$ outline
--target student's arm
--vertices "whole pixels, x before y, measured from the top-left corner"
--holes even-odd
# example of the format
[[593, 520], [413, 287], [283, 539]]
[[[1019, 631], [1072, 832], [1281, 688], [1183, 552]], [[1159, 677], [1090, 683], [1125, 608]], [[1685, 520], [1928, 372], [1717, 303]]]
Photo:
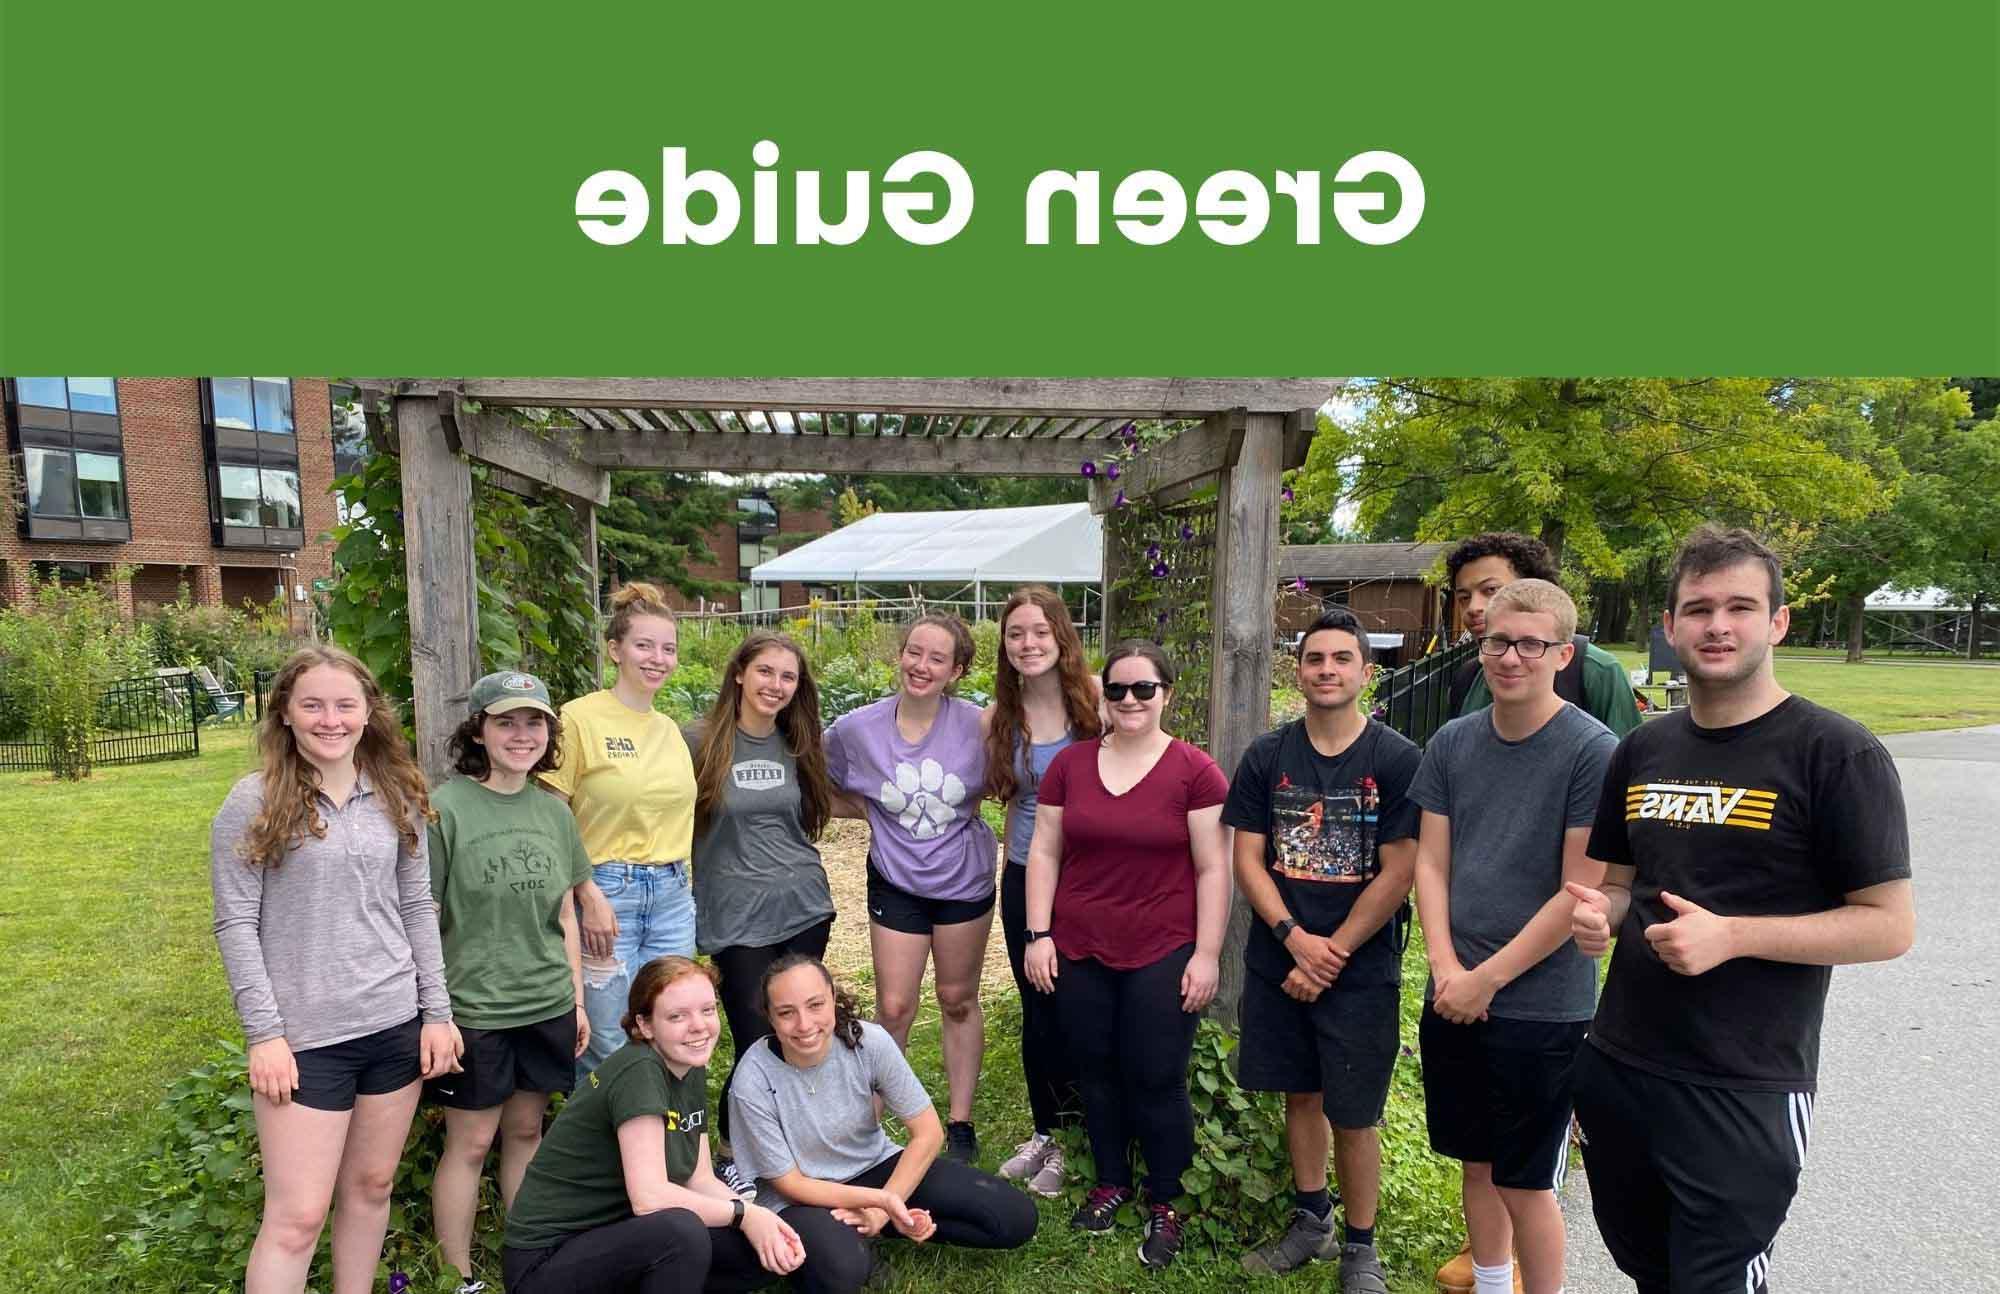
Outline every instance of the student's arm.
[[284, 1022], [277, 1005], [263, 954], [260, 934], [265, 871], [237, 855], [236, 850], [262, 802], [239, 788], [230, 793], [213, 821], [211, 836], [211, 874], [214, 918], [213, 929], [239, 1018], [245, 1033], [249, 1080], [254, 1092], [279, 1105], [288, 1103], [299, 1082], [297, 1065], [284, 1034]]
[[1202, 1011], [1213, 998], [1219, 981], [1219, 957], [1228, 922], [1230, 887], [1230, 871], [1223, 844], [1221, 820], [1223, 806], [1220, 801], [1187, 813], [1191, 855], [1196, 875], [1196, 936], [1194, 952], [1183, 975], [1181, 986], [1183, 1011], [1190, 1013]]
[[[1062, 808], [1042, 800], [1038, 802], [1025, 879], [1025, 916], [1028, 930], [1045, 931], [1051, 927], [1053, 900], [1061, 868]], [[1052, 939], [1038, 939], [1028, 944], [1024, 952], [1024, 975], [1034, 987], [1045, 993], [1053, 992], [1058, 969], [1056, 951]]]
[[580, 884], [558, 900], [557, 908], [566, 958], [570, 966], [575, 1004], [576, 1030], [575, 1056], [580, 1058], [587, 1049], [590, 1035], [590, 1026], [585, 1001], [581, 970], [581, 941], [573, 899], [580, 898]]
[[1580, 951], [1592, 958], [1603, 955], [1608, 949], [1613, 936], [1621, 927], [1631, 903], [1631, 886], [1636, 874], [1636, 866], [1605, 863], [1602, 883], [1595, 888], [1567, 882], [1564, 889], [1576, 900], [1571, 929]]
[[1494, 995], [1570, 940], [1573, 933], [1573, 910], [1578, 902], [1566, 886], [1592, 888], [1603, 882], [1603, 865], [1588, 856], [1589, 826], [1576, 826], [1565, 830], [1562, 868], [1565, 887], [1552, 895], [1520, 931], [1488, 959], [1456, 978], [1449, 989], [1439, 986], [1433, 1003], [1439, 1014], [1457, 1023], [1468, 1023], [1484, 1017]]
[[1723, 962], [1743, 956], [1798, 964], [1832, 966], [1893, 959], [1905, 953], [1913, 944], [1915, 923], [1913, 889], [1909, 879], [1899, 879], [1849, 892], [1840, 907], [1817, 913], [1788, 916], [1724, 917], [1664, 890], [1660, 900], [1677, 915], [1671, 920], [1646, 927], [1645, 937], [1668, 968], [1685, 975], [1699, 975]]
[[1358, 896], [1348, 916], [1327, 941], [1343, 963], [1392, 919], [1410, 893], [1415, 878], [1417, 842], [1413, 837], [1384, 843], [1378, 849], [1379, 871]]
[[[694, 1188], [696, 1178], [687, 1185], [673, 1184], [666, 1169], [665, 1119], [658, 1115], [638, 1115], [618, 1125], [617, 1136], [622, 1172], [630, 1206], [636, 1216], [672, 1209], [685, 1209], [698, 1217], [707, 1228], [731, 1228], [737, 1199], [715, 1179], [706, 1162], [706, 1144], [702, 1148], [696, 1177], [703, 1173], [720, 1194]], [[794, 1231], [772, 1211], [753, 1204], [745, 1206], [742, 1229], [767, 1269], [781, 1274], [795, 1269], [804, 1258], [803, 1249]], [[789, 1265], [773, 1265], [773, 1260], [786, 1261], [789, 1249]]]
[[437, 906], [430, 889], [429, 832], [419, 830], [414, 847], [399, 836], [396, 871], [399, 896], [399, 914], [415, 967], [418, 1000], [422, 1022], [420, 1042], [421, 1073], [424, 1078], [462, 1071], [459, 1060], [465, 1045], [453, 1021], [445, 977]]
[[910, 1139], [884, 1189], [905, 1201], [919, 1187], [942, 1148], [944, 1139], [942, 1124], [933, 1105], [907, 1117], [899, 1116], [910, 1133]]
[[1465, 972], [1455, 952], [1450, 933], [1449, 890], [1451, 844], [1449, 817], [1424, 809], [1418, 839], [1414, 880], [1419, 918], [1422, 927], [1435, 995], [1441, 995], [1449, 982]]
[[[1292, 916], [1266, 864], [1267, 836], [1238, 826], [1232, 845], [1233, 870], [1236, 883], [1257, 917], [1268, 928]], [[1297, 972], [1316, 993], [1331, 985], [1348, 960], [1326, 937], [1315, 935], [1301, 927], [1294, 927], [1282, 945], [1294, 958]]]

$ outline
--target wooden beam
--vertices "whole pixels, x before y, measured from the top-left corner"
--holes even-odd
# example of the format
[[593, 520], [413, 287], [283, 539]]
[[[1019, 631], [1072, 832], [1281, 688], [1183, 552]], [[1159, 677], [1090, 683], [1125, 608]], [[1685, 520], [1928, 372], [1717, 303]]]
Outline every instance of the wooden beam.
[[[595, 620], [601, 621], [603, 609], [600, 598], [601, 585], [599, 580], [600, 554], [596, 508], [592, 503], [580, 501], [577, 506], [581, 517], [585, 540], [581, 555], [583, 559], [583, 576], [587, 579]], [[596, 646], [594, 678], [602, 679], [606, 644], [602, 632], [592, 632], [592, 638]]]
[[808, 463], [802, 459], [800, 446], [791, 438], [707, 433], [653, 432], [637, 436], [614, 433], [575, 433], [580, 464], [596, 468], [628, 468], [686, 471], [709, 470], [744, 473], [810, 470], [839, 474], [912, 474], [959, 473], [976, 475], [1075, 476], [1086, 453], [1074, 442], [935, 437], [856, 436], [815, 441]]
[[1199, 426], [1142, 449], [1123, 466], [1121, 483], [1133, 499], [1150, 497], [1190, 480], [1209, 476], [1234, 464], [1248, 414], [1240, 409], [1208, 418]]
[[[1285, 424], [1284, 414], [1248, 414], [1243, 420], [1240, 451], [1224, 474], [1217, 502], [1216, 539], [1210, 598], [1213, 638], [1209, 703], [1209, 752], [1227, 776], [1233, 777], [1244, 752], [1268, 728], [1272, 648], [1275, 625], [1279, 487]], [[1242, 989], [1250, 911], [1237, 892], [1232, 891], [1231, 912], [1220, 962], [1222, 980], [1213, 1006], [1224, 1023], [1235, 1028]]]
[[463, 716], [468, 691], [480, 668], [477, 644], [477, 589], [474, 573], [470, 467], [449, 450], [435, 398], [398, 398], [394, 413], [400, 441], [413, 704], [418, 761], [433, 785], [439, 784], [451, 768], [446, 744]]
[[[1336, 378], [1104, 378], [1082, 379], [1010, 378], [512, 378], [464, 379], [465, 397], [485, 405], [619, 406], [676, 408], [807, 407], [829, 410], [870, 412], [884, 409], [937, 414], [974, 413], [1163, 418], [1200, 418], [1228, 408], [1281, 413], [1325, 403], [1340, 385]], [[359, 385], [419, 396], [436, 395], [440, 379], [366, 379]]]
[[609, 501], [609, 473], [583, 459], [581, 445], [587, 436], [601, 443], [645, 444], [654, 438], [676, 434], [656, 431], [634, 434], [614, 431], [590, 433], [558, 428], [543, 434], [521, 426], [502, 412], [461, 413], [459, 419], [461, 439], [467, 456], [541, 483], [570, 496], [601, 506]]

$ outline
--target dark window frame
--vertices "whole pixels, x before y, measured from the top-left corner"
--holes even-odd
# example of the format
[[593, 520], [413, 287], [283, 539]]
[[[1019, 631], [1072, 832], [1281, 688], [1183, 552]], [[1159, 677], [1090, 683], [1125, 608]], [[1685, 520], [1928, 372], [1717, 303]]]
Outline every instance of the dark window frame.
[[[215, 384], [220, 378], [206, 377], [199, 380], [201, 414], [212, 541], [217, 548], [270, 551], [299, 551], [306, 543], [304, 511], [306, 484], [298, 448], [298, 405], [295, 379], [285, 378], [292, 429], [282, 430], [224, 425], [218, 420]], [[253, 472], [257, 478], [255, 522], [232, 519], [224, 502], [222, 476], [228, 468]], [[298, 511], [297, 525], [276, 525], [264, 476], [274, 473], [292, 476]], [[255, 377], [242, 379], [251, 384], [251, 422], [257, 423]], [[231, 493], [232, 500], [248, 501]]]
[[[122, 404], [115, 376], [110, 378], [112, 411], [75, 410], [70, 390], [71, 377], [62, 377], [64, 407], [20, 400], [20, 378], [8, 378], [0, 388], [0, 418], [5, 420], [5, 448], [20, 479], [21, 503], [17, 519], [19, 535], [24, 542], [60, 542], [94, 544], [123, 544], [132, 540], [132, 502], [122, 430]], [[45, 499], [40, 507], [30, 506], [28, 485], [30, 452], [65, 455], [69, 466], [67, 510], [51, 511]], [[115, 489], [117, 516], [100, 516], [85, 511], [80, 458], [83, 454], [114, 461], [116, 473]]]

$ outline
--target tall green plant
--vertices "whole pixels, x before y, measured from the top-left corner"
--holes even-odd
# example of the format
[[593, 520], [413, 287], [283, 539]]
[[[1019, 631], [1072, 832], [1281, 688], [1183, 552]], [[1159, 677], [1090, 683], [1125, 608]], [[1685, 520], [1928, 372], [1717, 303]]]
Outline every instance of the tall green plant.
[[7, 613], [3, 638], [8, 662], [6, 686], [10, 698], [26, 715], [29, 727], [47, 744], [51, 769], [60, 780], [80, 780], [90, 775], [93, 747], [102, 726], [101, 699], [105, 685], [148, 653], [145, 635], [132, 633], [106, 589], [96, 583], [65, 586], [56, 581], [36, 581], [31, 578], [32, 596], [25, 609]]

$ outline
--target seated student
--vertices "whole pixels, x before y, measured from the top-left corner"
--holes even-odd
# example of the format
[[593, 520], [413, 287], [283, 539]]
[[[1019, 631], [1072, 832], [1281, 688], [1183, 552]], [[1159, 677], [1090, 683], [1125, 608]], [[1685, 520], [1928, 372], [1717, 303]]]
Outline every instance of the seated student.
[[797, 1232], [768, 1208], [746, 1203], [713, 1174], [706, 1136], [706, 1063], [720, 1033], [713, 969], [671, 954], [648, 962], [633, 979], [622, 1025], [629, 1041], [584, 1078], [542, 1141], [508, 1213], [503, 1258], [504, 1281], [509, 1294], [685, 1294], [756, 1289], [798, 1269], [806, 1256]]
[[[1032, 1201], [1000, 1179], [938, 1155], [945, 1137], [936, 1110], [892, 1037], [881, 1026], [858, 1019], [852, 998], [836, 988], [823, 962], [793, 953], [774, 962], [763, 976], [763, 1007], [773, 1033], [739, 1057], [731, 1095], [732, 1145], [739, 1170], [758, 1179], [760, 1201], [780, 1211], [804, 1244], [805, 1258], [793, 1282], [809, 1294], [841, 1294], [858, 1290], [869, 1280], [875, 1260], [868, 1239], [890, 1230], [908, 1239], [988, 1249], [1018, 1249], [1034, 1235], [1038, 1218]], [[883, 1133], [873, 1101], [878, 1097], [910, 1129], [910, 1146], [900, 1148]]]
[[1506, 586], [1489, 603], [1479, 652], [1494, 705], [1446, 724], [1428, 744], [1409, 795], [1422, 809], [1415, 884], [1431, 972], [1419, 1033], [1429, 1136], [1434, 1152], [1461, 1161], [1463, 1202], [1476, 1294], [1503, 1294], [1514, 1285], [1511, 1252], [1518, 1251], [1525, 1294], [1558, 1294], [1564, 1278], [1564, 1225], [1555, 1194], [1567, 1164], [1572, 1067], [1594, 1009], [1595, 968], [1570, 939], [1574, 899], [1564, 884], [1595, 886], [1604, 867], [1586, 857], [1586, 840], [1615, 740], [1605, 726], [1556, 694], [1553, 679], [1573, 653], [1574, 604], [1557, 585], [1530, 578]]

